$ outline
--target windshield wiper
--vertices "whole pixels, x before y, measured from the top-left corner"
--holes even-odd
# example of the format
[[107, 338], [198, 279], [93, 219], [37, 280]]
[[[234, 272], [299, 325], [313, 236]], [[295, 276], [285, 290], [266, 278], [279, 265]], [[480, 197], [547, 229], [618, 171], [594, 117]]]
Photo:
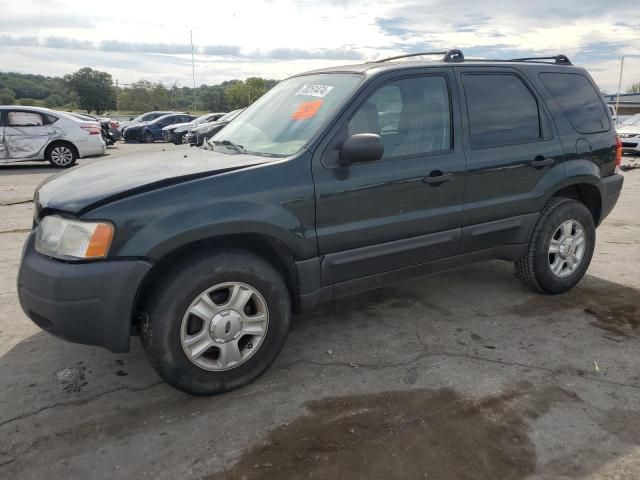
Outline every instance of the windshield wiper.
[[246, 154], [246, 151], [243, 146], [226, 139], [222, 140], [210, 140], [210, 143], [214, 145], [221, 145], [229, 148], [241, 154]]

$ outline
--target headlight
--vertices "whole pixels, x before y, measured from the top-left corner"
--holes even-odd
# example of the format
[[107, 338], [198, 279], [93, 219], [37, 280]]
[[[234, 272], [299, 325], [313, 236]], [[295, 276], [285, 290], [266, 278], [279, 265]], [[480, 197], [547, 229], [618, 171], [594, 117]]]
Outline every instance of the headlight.
[[114, 235], [114, 228], [112, 224], [101, 222], [88, 222], [69, 219], [54, 215], [50, 215], [43, 218], [36, 230], [35, 250], [41, 254], [60, 259], [97, 259], [106, 257], [110, 245]]

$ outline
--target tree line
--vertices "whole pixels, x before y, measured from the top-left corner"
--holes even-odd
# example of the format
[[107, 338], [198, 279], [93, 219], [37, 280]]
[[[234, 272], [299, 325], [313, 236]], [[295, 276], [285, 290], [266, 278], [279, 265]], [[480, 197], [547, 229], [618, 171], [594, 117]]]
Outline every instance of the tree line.
[[50, 108], [64, 110], [82, 110], [90, 113], [95, 112], [99, 114], [118, 111], [130, 113], [140, 113], [153, 110], [165, 110], [222, 112], [246, 107], [275, 85], [278, 81], [254, 77], [243, 80], [229, 80], [216, 85], [202, 85], [196, 88], [140, 80], [131, 84], [115, 86], [112, 76], [108, 73], [85, 67], [74, 73], [60, 77], [50, 77], [39, 75], [0, 72], [0, 105], [15, 104], [29, 106], [44, 106]]

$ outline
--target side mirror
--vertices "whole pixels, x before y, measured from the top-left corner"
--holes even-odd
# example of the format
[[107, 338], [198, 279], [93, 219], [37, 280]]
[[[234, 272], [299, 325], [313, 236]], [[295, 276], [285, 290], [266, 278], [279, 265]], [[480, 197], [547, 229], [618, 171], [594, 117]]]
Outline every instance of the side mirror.
[[379, 135], [370, 133], [354, 134], [344, 141], [340, 152], [339, 161], [340, 166], [348, 166], [353, 163], [375, 161], [381, 159], [384, 153], [384, 146]]
[[129, 120], [130, 121], [134, 120], [134, 117], [130, 117]]

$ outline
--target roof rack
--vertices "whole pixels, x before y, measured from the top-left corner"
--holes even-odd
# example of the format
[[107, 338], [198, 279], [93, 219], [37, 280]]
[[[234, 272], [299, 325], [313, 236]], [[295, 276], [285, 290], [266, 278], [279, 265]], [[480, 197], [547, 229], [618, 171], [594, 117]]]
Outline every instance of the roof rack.
[[444, 51], [424, 52], [400, 55], [372, 61], [366, 63], [382, 63], [399, 59], [430, 55], [442, 55], [442, 61], [449, 62], [459, 62], [464, 61], [464, 56], [461, 50], [457, 49], [449, 49], [451, 50]]
[[561, 55], [542, 57], [529, 57], [512, 59], [509, 61], [520, 61], [524, 62], [529, 61], [536, 61], [553, 60], [555, 64], [564, 65], [572, 65], [572, 63], [566, 55], [560, 54]]
[[[464, 62], [465, 58], [463, 52], [459, 49], [451, 49], [444, 51], [423, 52], [417, 53], [405, 54], [367, 62], [368, 63], [382, 63], [399, 59], [431, 55], [440, 55], [442, 56], [441, 60], [445, 62]], [[530, 61], [535, 62], [546, 63], [550, 60], [557, 65], [573, 65], [569, 58], [566, 55], [560, 54], [555, 56], [533, 57], [529, 57], [510, 59], [466, 59], [470, 61], [487, 62], [525, 62]]]

